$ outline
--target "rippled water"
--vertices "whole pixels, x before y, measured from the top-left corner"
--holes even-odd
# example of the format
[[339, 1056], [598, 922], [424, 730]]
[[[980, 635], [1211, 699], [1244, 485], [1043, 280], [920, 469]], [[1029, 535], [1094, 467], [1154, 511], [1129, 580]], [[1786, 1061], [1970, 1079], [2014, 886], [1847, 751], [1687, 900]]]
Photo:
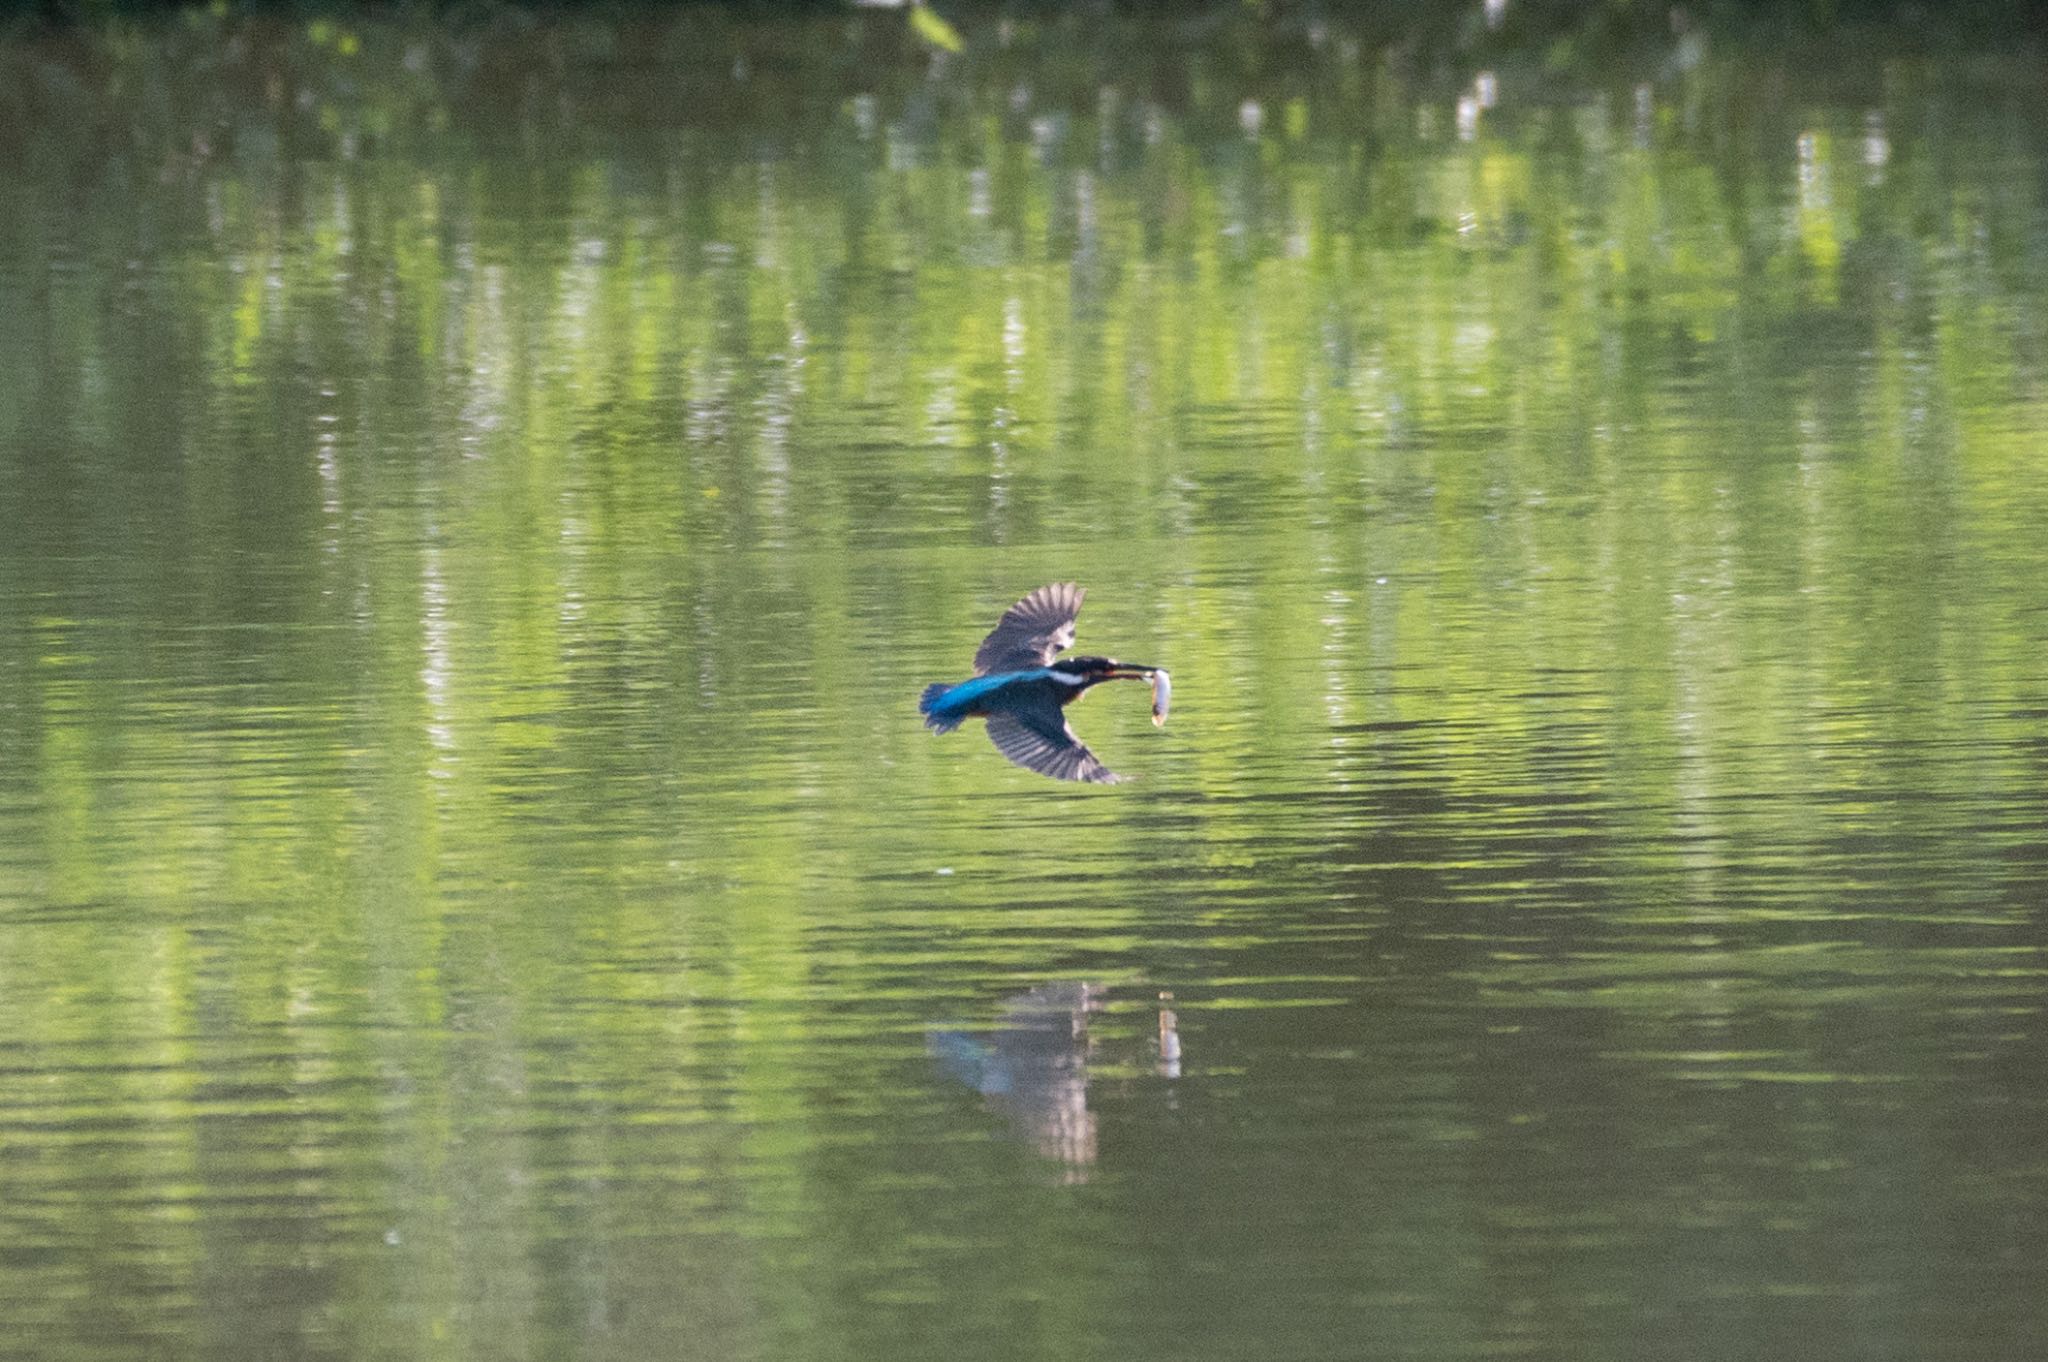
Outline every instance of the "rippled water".
[[[893, 13], [759, 26], [714, 16], [290, 26], [223, 18], [0, 43], [14, 185], [0, 210], [0, 1357], [2028, 1357], [2048, 1346], [2048, 461], [2048, 230], [2040, 66], [2014, 55], [1660, 29], [1633, 46], [1275, 25], [963, 21], [964, 53], [937, 60]], [[1018, 595], [1064, 578], [1090, 587], [1080, 646], [1173, 668], [1175, 715], [1154, 730], [1139, 686], [1095, 692], [1073, 723], [1128, 786], [1064, 787], [1009, 767], [975, 726], [934, 739], [914, 709]]]

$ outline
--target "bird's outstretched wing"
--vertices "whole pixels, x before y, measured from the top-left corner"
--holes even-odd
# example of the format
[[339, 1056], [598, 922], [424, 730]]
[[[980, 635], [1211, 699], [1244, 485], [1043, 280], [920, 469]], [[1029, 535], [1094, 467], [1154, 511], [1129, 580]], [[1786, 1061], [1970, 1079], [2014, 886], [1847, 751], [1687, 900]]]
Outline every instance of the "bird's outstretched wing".
[[980, 646], [973, 661], [976, 674], [987, 674], [1047, 666], [1061, 650], [1073, 645], [1074, 625], [1086, 591], [1074, 583], [1055, 583], [1037, 589], [1010, 607]]
[[1124, 777], [1110, 770], [1079, 740], [1060, 712], [1056, 701], [1048, 697], [1045, 703], [989, 715], [986, 726], [993, 744], [1013, 763], [1054, 778], [1094, 783], [1120, 783]]

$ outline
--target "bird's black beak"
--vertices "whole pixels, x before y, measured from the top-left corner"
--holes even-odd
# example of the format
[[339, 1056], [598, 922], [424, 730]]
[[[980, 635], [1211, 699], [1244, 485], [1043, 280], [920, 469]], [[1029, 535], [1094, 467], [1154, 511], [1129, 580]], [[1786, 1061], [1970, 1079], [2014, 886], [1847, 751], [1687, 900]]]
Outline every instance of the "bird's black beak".
[[1149, 680], [1159, 668], [1145, 664], [1134, 664], [1118, 662], [1114, 664], [1109, 675], [1115, 679], [1142, 679]]

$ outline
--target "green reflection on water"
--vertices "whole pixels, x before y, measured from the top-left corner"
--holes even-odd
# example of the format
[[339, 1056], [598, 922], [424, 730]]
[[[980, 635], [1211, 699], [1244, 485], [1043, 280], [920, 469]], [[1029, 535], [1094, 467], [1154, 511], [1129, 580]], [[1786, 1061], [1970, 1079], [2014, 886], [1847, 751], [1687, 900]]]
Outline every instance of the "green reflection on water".
[[[1634, 1356], [1692, 1337], [1688, 1355], [1999, 1356], [2040, 1327], [2044, 758], [2043, 90], [2036, 65], [1981, 53], [1783, 51], [1737, 33], [1659, 37], [1601, 67], [1373, 28], [964, 21], [965, 52], [935, 60], [892, 15], [787, 22], [631, 14], [596, 20], [314, 23], [193, 17], [0, 44], [11, 178], [0, 221], [0, 1192], [0, 1322], [41, 1356], [707, 1353], [765, 1356], [1320, 1354]], [[997, 610], [1035, 584], [1088, 582], [1081, 645], [1172, 667], [1175, 720], [1154, 733], [1133, 693], [1092, 699], [1076, 724], [1132, 788], [1075, 792], [1015, 772], [972, 730], [934, 742], [913, 712], [921, 683], [959, 675]], [[1102, 1004], [1024, 1098], [933, 1064], [935, 1035], [1000, 1056], [1019, 1004], [1088, 985]], [[1187, 1061], [1168, 1077], [1156, 1054], [1156, 993], [1174, 992]]]

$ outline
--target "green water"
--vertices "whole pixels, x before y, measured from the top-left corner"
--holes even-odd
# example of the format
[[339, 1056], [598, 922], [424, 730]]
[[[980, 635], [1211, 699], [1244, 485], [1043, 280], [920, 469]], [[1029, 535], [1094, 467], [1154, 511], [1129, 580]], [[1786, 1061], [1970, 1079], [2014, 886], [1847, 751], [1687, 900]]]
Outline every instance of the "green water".
[[[958, 16], [966, 50], [938, 57], [887, 11], [765, 22], [702, 13], [317, 21], [183, 16], [0, 39], [0, 1358], [2036, 1358], [2048, 1350], [2048, 89], [2032, 43], [1906, 30], [1487, 34], [1477, 17], [1303, 23], [1225, 10], [1135, 21]], [[1128, 786], [1064, 787], [1010, 767], [975, 726], [935, 739], [914, 711], [924, 682], [958, 679], [999, 611], [1043, 581], [1085, 582], [1080, 647], [1171, 667], [1176, 712], [1154, 730], [1139, 686], [1093, 694], [1073, 723]]]

